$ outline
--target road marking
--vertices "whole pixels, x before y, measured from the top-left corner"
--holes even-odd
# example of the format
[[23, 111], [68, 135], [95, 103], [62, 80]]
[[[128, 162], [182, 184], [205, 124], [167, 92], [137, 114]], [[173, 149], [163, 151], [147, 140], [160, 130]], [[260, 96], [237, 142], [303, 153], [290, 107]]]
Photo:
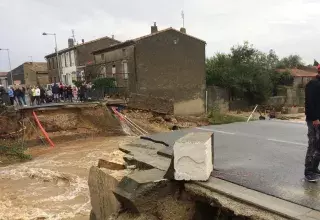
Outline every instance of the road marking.
[[196, 129], [200, 130], [209, 131], [220, 133], [224, 134], [235, 135], [235, 133], [222, 131], [213, 129], [199, 128], [198, 126]]
[[266, 140], [277, 142], [291, 144], [303, 146], [307, 146], [308, 145], [301, 143], [297, 142], [283, 141], [285, 140], [271, 139], [272, 138]]

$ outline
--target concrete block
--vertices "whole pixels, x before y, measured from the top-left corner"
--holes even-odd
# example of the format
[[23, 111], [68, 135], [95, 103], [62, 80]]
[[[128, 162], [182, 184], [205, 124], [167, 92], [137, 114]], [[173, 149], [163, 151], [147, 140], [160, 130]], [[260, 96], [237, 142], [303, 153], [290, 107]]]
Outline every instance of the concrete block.
[[111, 161], [107, 159], [99, 159], [98, 166], [100, 168], [104, 168], [112, 170], [122, 170], [126, 168], [124, 162], [115, 161]]
[[142, 213], [156, 208], [159, 198], [167, 196], [176, 191], [176, 187], [177, 183], [167, 180], [163, 179], [165, 172], [157, 169], [151, 169], [142, 171], [136, 170], [132, 173], [122, 179], [117, 187], [114, 191], [115, 196], [121, 203], [124, 209], [128, 210], [134, 213]]
[[213, 157], [214, 153], [213, 148], [213, 134], [208, 132], [198, 132], [196, 133], [190, 133], [176, 141], [173, 147], [174, 157], [174, 165], [175, 175], [174, 173], [175, 180], [186, 180], [205, 181], [209, 179], [210, 175], [213, 170]]
[[88, 181], [89, 189], [90, 193], [90, 197], [92, 208], [92, 216], [95, 216], [96, 219], [107, 219], [113, 214], [120, 210], [120, 204], [114, 195], [112, 190], [114, 190], [118, 184], [118, 180], [113, 177], [97, 167], [93, 166], [90, 169]]

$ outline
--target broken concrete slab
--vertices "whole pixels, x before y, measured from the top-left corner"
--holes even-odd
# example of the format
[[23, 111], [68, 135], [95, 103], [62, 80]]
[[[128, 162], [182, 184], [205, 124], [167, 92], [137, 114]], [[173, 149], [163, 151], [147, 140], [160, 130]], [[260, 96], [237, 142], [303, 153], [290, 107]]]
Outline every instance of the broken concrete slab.
[[107, 159], [99, 159], [98, 163], [98, 167], [100, 168], [104, 168], [112, 170], [122, 170], [126, 168], [125, 163], [125, 162], [122, 163], [118, 161], [112, 161], [111, 159], [111, 161]]
[[169, 180], [163, 179], [165, 172], [157, 169], [151, 169], [142, 171], [136, 170], [129, 175], [124, 177], [120, 182], [114, 191], [115, 196], [121, 203], [125, 209], [129, 210], [134, 213], [140, 213], [147, 212], [151, 210], [156, 208], [158, 199], [167, 196], [173, 193], [177, 190], [177, 183], [171, 182]]
[[190, 180], [205, 181], [209, 179], [210, 175], [213, 170], [213, 142], [212, 133], [206, 132], [200, 132], [196, 133], [190, 133], [179, 139], [175, 143], [173, 147], [174, 163], [174, 169], [175, 171], [174, 176], [175, 180]]
[[104, 170], [94, 166], [93, 165], [90, 169], [88, 181], [89, 189], [90, 193], [90, 197], [92, 208], [93, 215], [97, 219], [107, 219], [114, 213], [118, 212], [120, 209], [120, 204], [114, 195], [112, 190], [115, 189], [118, 184], [118, 180], [113, 177], [105, 172]]

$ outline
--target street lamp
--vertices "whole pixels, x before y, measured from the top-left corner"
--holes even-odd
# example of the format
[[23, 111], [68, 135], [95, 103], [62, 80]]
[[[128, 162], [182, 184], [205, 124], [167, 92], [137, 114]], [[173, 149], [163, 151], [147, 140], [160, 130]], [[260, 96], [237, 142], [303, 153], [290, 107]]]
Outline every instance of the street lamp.
[[12, 74], [11, 63], [9, 49], [0, 48], [0, 50], [6, 50], [7, 52], [9, 64], [10, 71], [11, 81], [12, 86], [13, 84], [13, 78]]
[[57, 60], [58, 66], [58, 70], [59, 78], [61, 81], [61, 76], [60, 63], [58, 53], [58, 49], [57, 45], [56, 34], [54, 33], [48, 33], [44, 32], [41, 34], [45, 36], [49, 35], [53, 35], [55, 40], [55, 48]]

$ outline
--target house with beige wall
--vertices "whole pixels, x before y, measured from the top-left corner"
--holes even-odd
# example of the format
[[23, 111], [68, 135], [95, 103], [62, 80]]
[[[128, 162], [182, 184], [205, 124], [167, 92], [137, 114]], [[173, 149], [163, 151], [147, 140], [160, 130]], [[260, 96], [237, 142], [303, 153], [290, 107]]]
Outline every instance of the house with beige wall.
[[202, 40], [187, 34], [184, 28], [180, 30], [169, 28], [159, 31], [155, 23], [151, 28], [151, 33], [141, 37], [113, 45], [104, 48], [93, 52], [95, 65], [98, 71], [96, 77], [103, 76], [116, 78], [117, 86], [126, 88], [129, 94], [129, 106], [166, 113], [172, 113], [179, 115], [201, 114], [205, 112], [204, 100], [206, 84], [205, 65], [205, 49], [206, 43]]

